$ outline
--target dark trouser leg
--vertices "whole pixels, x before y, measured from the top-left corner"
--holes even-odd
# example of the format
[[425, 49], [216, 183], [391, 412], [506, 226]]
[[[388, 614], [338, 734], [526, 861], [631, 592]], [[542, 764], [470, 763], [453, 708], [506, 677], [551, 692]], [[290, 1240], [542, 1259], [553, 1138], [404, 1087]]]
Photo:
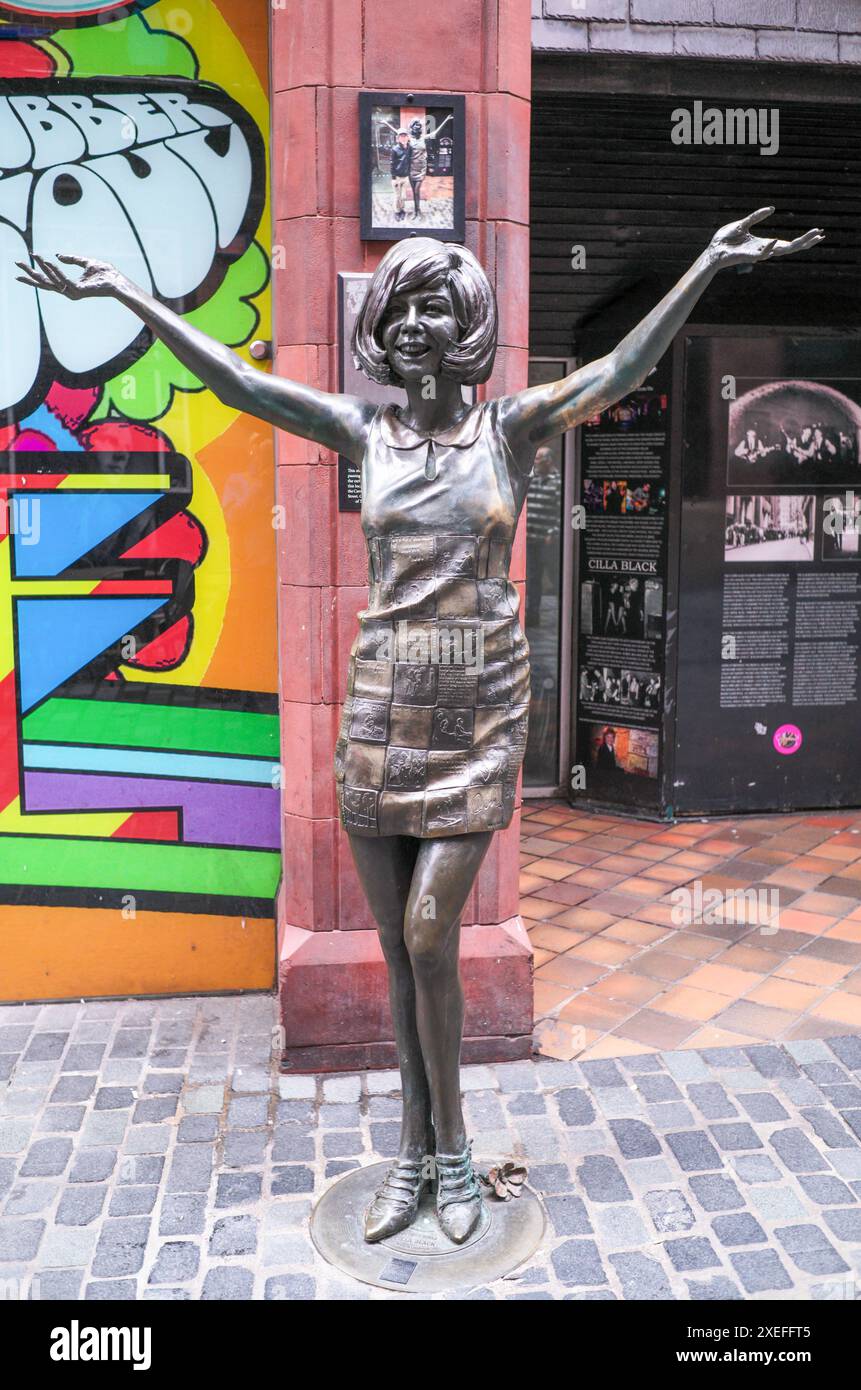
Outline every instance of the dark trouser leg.
[[540, 617], [540, 607], [542, 592], [541, 562], [531, 551], [527, 542], [526, 587], [526, 623], [529, 627], [539, 625]]
[[350, 835], [350, 845], [364, 891], [377, 925], [381, 944], [388, 968], [389, 994], [402, 1084], [403, 1108], [401, 1138], [399, 1154], [401, 1158], [422, 1161], [431, 1150], [431, 1100], [416, 1023], [416, 989], [411, 965], [404, 938], [405, 912], [420, 841], [411, 837], [389, 836], [374, 838]]
[[417, 218], [421, 213], [421, 191], [423, 179], [419, 178], [411, 181], [414, 201], [415, 214]]
[[461, 1105], [459, 1070], [463, 1025], [463, 997], [458, 961], [461, 913], [492, 836], [492, 831], [472, 834], [420, 841], [405, 917], [405, 940], [415, 980], [417, 1025], [431, 1097], [438, 1153], [451, 1155], [461, 1153], [467, 1144]]

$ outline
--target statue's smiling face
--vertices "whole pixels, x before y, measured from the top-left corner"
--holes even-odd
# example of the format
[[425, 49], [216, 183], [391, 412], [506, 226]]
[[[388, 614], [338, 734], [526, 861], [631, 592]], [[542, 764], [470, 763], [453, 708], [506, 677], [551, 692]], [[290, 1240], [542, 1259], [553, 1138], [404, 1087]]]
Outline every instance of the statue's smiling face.
[[416, 381], [439, 373], [443, 357], [450, 344], [458, 339], [459, 331], [450, 292], [446, 285], [436, 288], [423, 287], [396, 292], [389, 302], [380, 331], [389, 364], [395, 375], [405, 382]]

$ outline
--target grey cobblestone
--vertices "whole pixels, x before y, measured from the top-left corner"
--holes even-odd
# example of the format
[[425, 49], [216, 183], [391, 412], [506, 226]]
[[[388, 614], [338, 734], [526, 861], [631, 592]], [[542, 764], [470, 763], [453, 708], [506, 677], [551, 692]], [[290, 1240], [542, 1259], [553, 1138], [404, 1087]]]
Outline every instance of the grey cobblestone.
[[31, 1146], [20, 1169], [21, 1177], [42, 1176], [48, 1177], [61, 1175], [68, 1164], [72, 1151], [72, 1141], [67, 1138], [48, 1138], [36, 1140]]
[[627, 1086], [627, 1081], [620, 1071], [615, 1061], [608, 1060], [588, 1061], [581, 1064], [581, 1071], [589, 1086], [594, 1090]]
[[861, 1037], [855, 1036], [846, 1036], [828, 1039], [827, 1045], [842, 1064], [851, 1071], [861, 1072]]
[[551, 1257], [553, 1268], [558, 1279], [564, 1285], [600, 1285], [609, 1282], [596, 1243], [588, 1239], [569, 1240], [554, 1250]]
[[819, 1088], [805, 1078], [783, 1078], [779, 1084], [784, 1095], [796, 1106], [818, 1104], [820, 1097]]
[[[46, 1210], [54, 1201], [60, 1188], [60, 1183], [48, 1181], [26, 1182], [11, 1191], [4, 1207], [4, 1215], [12, 1216], [36, 1215]], [[845, 1200], [852, 1200], [852, 1195], [847, 1187]]]
[[593, 1098], [601, 1112], [608, 1117], [635, 1117], [641, 1113], [643, 1108], [640, 1098], [631, 1090], [627, 1086], [592, 1090]]
[[738, 1099], [741, 1105], [751, 1119], [759, 1123], [789, 1119], [788, 1112], [776, 1096], [769, 1092], [760, 1091], [751, 1093], [739, 1095]]
[[112, 1112], [90, 1112], [81, 1131], [81, 1142], [85, 1145], [101, 1145], [119, 1143], [124, 1136], [128, 1120], [127, 1115], [121, 1111]]
[[219, 1219], [215, 1224], [209, 1243], [209, 1254], [214, 1257], [249, 1255], [255, 1252], [257, 1244], [257, 1223], [255, 1218], [250, 1215], [238, 1215]]
[[225, 1208], [257, 1201], [261, 1194], [262, 1178], [257, 1174], [222, 1173], [217, 1177], [215, 1208]]
[[695, 1223], [696, 1218], [693, 1211], [680, 1190], [648, 1192], [645, 1196], [645, 1201], [656, 1230], [662, 1234], [689, 1230]]
[[763, 1142], [749, 1123], [745, 1123], [710, 1125], [710, 1132], [721, 1150], [725, 1152], [732, 1152], [743, 1150], [759, 1149], [763, 1147]]
[[177, 1143], [212, 1142], [218, 1137], [218, 1117], [214, 1114], [191, 1114], [183, 1117], [180, 1122], [177, 1132]]
[[630, 1200], [632, 1194], [616, 1161], [607, 1156], [586, 1156], [578, 1167], [578, 1176], [589, 1198], [596, 1202], [614, 1202]]
[[264, 1132], [251, 1132], [229, 1133], [224, 1142], [223, 1159], [225, 1166], [235, 1168], [254, 1166], [262, 1166], [266, 1147], [270, 1137]]
[[612, 1250], [627, 1249], [634, 1246], [645, 1244], [650, 1238], [643, 1221], [634, 1204], [623, 1203], [610, 1205], [598, 1210], [595, 1217], [595, 1227], [603, 1245]]
[[686, 1082], [709, 1082], [713, 1079], [710, 1070], [699, 1053], [693, 1050], [687, 1051], [663, 1052], [662, 1057], [667, 1069], [676, 1080]]
[[250, 1299], [253, 1291], [253, 1271], [231, 1266], [216, 1266], [208, 1272], [205, 1278], [201, 1298], [205, 1301], [215, 1300], [244, 1301]]
[[[352, 1104], [335, 1104], [325, 1103], [320, 1106], [318, 1114], [318, 1124], [321, 1129], [338, 1129], [343, 1130], [355, 1128], [360, 1124], [360, 1108], [358, 1103]], [[400, 1109], [399, 1104], [395, 1109], [398, 1116]]]
[[270, 1277], [266, 1280], [264, 1296], [265, 1300], [290, 1301], [310, 1301], [316, 1297], [316, 1288], [315, 1281], [307, 1275], [284, 1274]]
[[824, 1107], [811, 1107], [801, 1109], [801, 1115], [808, 1122], [824, 1145], [829, 1148], [855, 1148], [855, 1141], [852, 1135], [835, 1115]]
[[235, 1129], [252, 1129], [265, 1125], [268, 1114], [268, 1099], [256, 1096], [239, 1098], [232, 1100], [228, 1108], [227, 1121], [228, 1128]]
[[202, 1234], [205, 1227], [207, 1205], [204, 1197], [182, 1194], [166, 1194], [163, 1200], [159, 1228], [159, 1235], [189, 1235]]
[[637, 1088], [646, 1101], [650, 1103], [672, 1101], [683, 1101], [683, 1094], [670, 1075], [655, 1073], [642, 1076], [637, 1082]]
[[166, 1242], [161, 1248], [149, 1276], [149, 1283], [154, 1284], [180, 1282], [194, 1278], [198, 1271], [200, 1256], [199, 1249], [194, 1243], [185, 1241]]
[[633, 1187], [640, 1191], [673, 1181], [677, 1175], [666, 1160], [661, 1158], [646, 1159], [629, 1161], [625, 1165], [626, 1178]]
[[0, 1218], [0, 1261], [20, 1261], [25, 1262], [33, 1259], [45, 1230], [45, 1222], [41, 1220], [20, 1220]]
[[176, 1150], [171, 1161], [168, 1176], [168, 1192], [199, 1192], [208, 1190], [211, 1178], [213, 1161], [213, 1152], [210, 1145], [186, 1145]]
[[[62, 1007], [66, 1012], [0, 1012], [0, 1061], [11, 1080], [0, 1095], [0, 1270], [42, 1282], [44, 1298], [215, 1300], [391, 1299], [410, 1295], [367, 1289], [324, 1265], [308, 1239], [309, 1210], [325, 1185], [353, 1167], [392, 1155], [399, 1141], [400, 1099], [397, 1073], [292, 1077], [268, 1063], [276, 1001], [262, 996], [243, 999], [169, 1000]], [[822, 1039], [725, 1049], [689, 1050], [580, 1063], [550, 1059], [464, 1068], [465, 1112], [478, 1161], [522, 1154], [548, 1214], [545, 1238], [524, 1272], [457, 1298], [532, 1300], [822, 1298], [828, 1282], [861, 1276], [861, 1053], [854, 1039]]]
[[690, 1179], [691, 1189], [700, 1205], [708, 1212], [734, 1210], [743, 1208], [745, 1203], [737, 1186], [727, 1175], [710, 1175], [704, 1176], [695, 1176]]
[[585, 1126], [591, 1124], [595, 1116], [595, 1110], [588, 1093], [585, 1089], [575, 1088], [568, 1088], [557, 1093], [556, 1101], [563, 1124], [570, 1126]]
[[163, 1154], [167, 1150], [172, 1132], [171, 1128], [165, 1125], [159, 1126], [152, 1125], [135, 1127], [125, 1137], [124, 1146], [127, 1153], [144, 1154]]
[[680, 1166], [685, 1172], [692, 1172], [719, 1169], [724, 1165], [718, 1152], [705, 1133], [696, 1131], [685, 1131], [666, 1135], [666, 1141]]
[[769, 1142], [776, 1151], [784, 1165], [791, 1171], [797, 1173], [807, 1173], [826, 1170], [829, 1165], [800, 1128], [793, 1127], [775, 1131], [771, 1134]]
[[662, 1152], [661, 1144], [653, 1132], [644, 1122], [634, 1119], [618, 1119], [609, 1121], [609, 1127], [624, 1158], [629, 1159], [655, 1157]]
[[664, 1249], [674, 1268], [679, 1271], [687, 1271], [720, 1267], [720, 1261], [710, 1242], [705, 1237], [685, 1237], [664, 1242]]
[[158, 1187], [134, 1186], [117, 1188], [111, 1200], [108, 1215], [113, 1216], [131, 1216], [148, 1215], [153, 1211], [158, 1195]]
[[824, 1214], [824, 1219], [830, 1230], [842, 1240], [855, 1243], [861, 1242], [861, 1208], [852, 1208], [829, 1211]]
[[79, 1152], [76, 1156], [69, 1175], [69, 1181], [73, 1183], [81, 1183], [100, 1182], [110, 1177], [116, 1164], [118, 1152], [115, 1148], [89, 1148]]
[[768, 1220], [792, 1220], [801, 1219], [804, 1214], [804, 1207], [793, 1189], [782, 1186], [757, 1188], [750, 1193], [749, 1199], [751, 1207], [762, 1217]]
[[58, 1225], [83, 1226], [89, 1225], [101, 1215], [108, 1189], [106, 1185], [97, 1184], [69, 1186], [61, 1198], [56, 1213], [55, 1220]]
[[714, 1120], [732, 1117], [738, 1114], [736, 1107], [732, 1104], [722, 1086], [714, 1082], [696, 1082], [688, 1086], [688, 1095], [700, 1113], [708, 1120]]
[[581, 1198], [573, 1195], [569, 1196], [562, 1195], [546, 1198], [545, 1204], [549, 1218], [557, 1234], [567, 1236], [592, 1234], [592, 1227], [584, 1204]]
[[719, 1275], [707, 1280], [685, 1280], [691, 1300], [711, 1301], [742, 1300], [743, 1296], [737, 1286], [727, 1277]]
[[805, 1193], [815, 1202], [822, 1205], [839, 1205], [854, 1201], [853, 1194], [849, 1187], [838, 1178], [831, 1175], [802, 1175], [798, 1180]]
[[732, 1246], [763, 1243], [767, 1240], [766, 1234], [762, 1227], [750, 1213], [742, 1212], [737, 1214], [715, 1217], [712, 1221], [712, 1228], [718, 1240], [725, 1246]]
[[665, 1102], [667, 1103], [649, 1104], [648, 1109], [649, 1119], [656, 1128], [663, 1131], [694, 1125], [696, 1121], [690, 1108], [681, 1102]]
[[669, 1300], [674, 1297], [667, 1274], [659, 1262], [650, 1256], [636, 1252], [610, 1254], [609, 1260], [617, 1273], [622, 1285], [623, 1295], [626, 1299], [641, 1300]]
[[730, 1258], [746, 1290], [750, 1294], [781, 1291], [792, 1287], [792, 1280], [774, 1250], [762, 1250], [746, 1252], [732, 1253]]
[[741, 1153], [732, 1155], [730, 1160], [733, 1168], [741, 1180], [747, 1183], [758, 1183], [776, 1181], [780, 1179], [781, 1175], [780, 1171], [769, 1156], [763, 1153]]

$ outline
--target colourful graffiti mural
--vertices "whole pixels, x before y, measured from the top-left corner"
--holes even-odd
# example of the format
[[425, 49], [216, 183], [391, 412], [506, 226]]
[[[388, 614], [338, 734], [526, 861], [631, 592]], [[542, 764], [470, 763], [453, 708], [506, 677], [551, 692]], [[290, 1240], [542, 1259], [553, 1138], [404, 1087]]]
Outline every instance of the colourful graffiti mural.
[[[71, 303], [21, 284], [14, 263], [61, 251], [109, 260], [162, 300], [241, 353], [254, 336], [269, 337], [267, 163], [268, 12], [265, 0], [186, 0], [181, 9], [165, 4], [85, 4], [58, 1], [0, 7], [0, 192], [0, 900], [0, 925], [13, 948], [0, 965], [0, 998], [262, 986], [272, 979], [274, 898], [280, 873], [272, 432], [221, 405], [125, 308], [108, 299]], [[69, 929], [82, 935], [77, 965], [69, 945]]]

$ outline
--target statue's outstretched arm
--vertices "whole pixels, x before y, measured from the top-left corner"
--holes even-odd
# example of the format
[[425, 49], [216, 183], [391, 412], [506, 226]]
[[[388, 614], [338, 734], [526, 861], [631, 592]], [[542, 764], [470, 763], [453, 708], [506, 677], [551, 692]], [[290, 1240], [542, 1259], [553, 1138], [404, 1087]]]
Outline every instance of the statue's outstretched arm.
[[243, 361], [233, 350], [194, 327], [107, 263], [70, 256], [59, 256], [63, 263], [83, 267], [83, 274], [75, 280], [50, 260], [34, 255], [35, 267], [20, 263], [21, 280], [43, 292], [52, 291], [74, 300], [94, 296], [113, 297], [131, 309], [192, 373], [229, 406], [359, 461], [364, 453], [369, 426], [376, 408], [359, 398], [330, 393], [258, 370]]
[[717, 271], [728, 266], [757, 262], [807, 249], [825, 238], [818, 227], [791, 241], [761, 238], [751, 233], [751, 227], [775, 211], [768, 206], [720, 229], [702, 254], [663, 299], [609, 354], [580, 368], [559, 382], [533, 387], [502, 400], [501, 421], [515, 454], [522, 454], [600, 412], [640, 386], [667, 349]]

